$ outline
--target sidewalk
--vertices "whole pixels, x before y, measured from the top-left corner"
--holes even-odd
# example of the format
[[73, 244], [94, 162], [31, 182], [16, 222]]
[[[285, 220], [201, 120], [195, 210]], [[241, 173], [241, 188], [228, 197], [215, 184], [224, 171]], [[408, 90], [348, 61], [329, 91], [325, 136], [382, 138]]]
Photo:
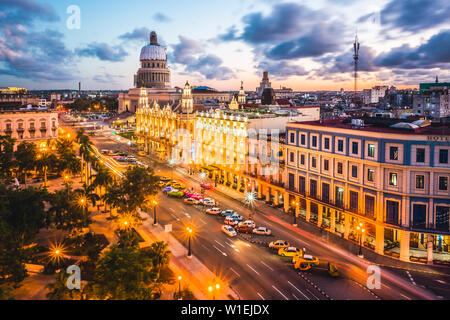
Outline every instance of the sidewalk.
[[[202, 300], [211, 300], [212, 297], [207, 288], [215, 283], [216, 275], [212, 272], [194, 256], [190, 259], [187, 258], [187, 250], [172, 234], [165, 232], [164, 228], [158, 224], [159, 225], [153, 226], [153, 220], [146, 212], [141, 212], [141, 217], [146, 219], [143, 223], [137, 230], [144, 240], [150, 243], [156, 241], [164, 241], [168, 243], [172, 254], [169, 266], [176, 275], [182, 275], [182, 282], [187, 283], [197, 299]], [[216, 298], [219, 300], [239, 300], [239, 298], [230, 287], [226, 287], [226, 290], [221, 290], [222, 294]], [[225, 284], [221, 284], [221, 288], [225, 288]]]

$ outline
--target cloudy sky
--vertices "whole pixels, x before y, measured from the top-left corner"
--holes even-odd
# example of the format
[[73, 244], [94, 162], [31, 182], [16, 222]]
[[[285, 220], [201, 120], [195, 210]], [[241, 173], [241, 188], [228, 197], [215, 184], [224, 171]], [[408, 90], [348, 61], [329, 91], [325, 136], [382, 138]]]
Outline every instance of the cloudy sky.
[[[246, 90], [257, 88], [263, 70], [269, 70], [273, 87], [287, 86], [297, 90], [352, 89], [352, 45], [357, 31], [361, 46], [361, 60], [360, 89], [380, 84], [395, 85], [400, 88], [417, 86], [418, 82], [433, 81], [437, 74], [442, 81], [450, 81], [450, 2], [446, 0], [320, 0], [287, 1], [267, 0], [158, 0], [130, 0], [124, 1], [86, 0], [0, 0], [0, 86], [22, 86], [31, 89], [55, 89], [76, 88], [80, 80], [84, 89], [129, 89], [133, 83], [133, 76], [138, 69], [140, 48], [147, 43], [151, 29], [157, 31], [161, 43], [167, 47], [173, 86], [181, 86], [187, 80], [196, 85], [207, 85], [220, 89], [237, 89], [243, 79]], [[80, 12], [80, 26], [76, 28], [76, 7]]]

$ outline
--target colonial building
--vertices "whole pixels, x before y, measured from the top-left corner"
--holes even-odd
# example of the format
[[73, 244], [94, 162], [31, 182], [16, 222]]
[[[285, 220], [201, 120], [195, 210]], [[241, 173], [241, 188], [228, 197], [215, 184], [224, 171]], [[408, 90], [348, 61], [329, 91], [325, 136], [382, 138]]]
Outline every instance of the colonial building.
[[56, 139], [58, 136], [58, 116], [57, 112], [44, 110], [32, 109], [22, 109], [18, 110], [4, 110], [0, 111], [0, 131], [1, 135], [8, 135], [15, 139], [16, 139], [16, 145], [23, 141], [34, 142], [38, 143], [43, 142], [49, 139]]
[[[139, 106], [139, 101], [141, 93], [141, 87], [145, 87], [149, 101], [155, 101], [160, 105], [166, 105], [175, 106], [179, 104], [183, 98], [183, 88], [171, 87], [170, 78], [170, 70], [167, 63], [167, 56], [166, 49], [158, 43], [157, 34], [153, 31], [150, 36], [150, 43], [141, 49], [140, 60], [140, 66], [134, 78], [134, 88], [132, 88], [126, 93], [120, 93], [118, 97], [119, 103], [118, 113], [128, 112], [135, 113]], [[212, 88], [206, 87], [194, 87], [190, 89], [194, 104], [198, 104], [207, 100], [225, 104], [230, 102], [232, 98], [232, 94], [227, 92], [220, 92]]]
[[295, 211], [296, 215], [344, 237], [356, 241], [361, 237], [364, 246], [374, 250], [381, 255], [386, 254], [408, 261], [450, 260], [449, 252], [450, 236], [449, 216], [450, 204], [450, 163], [449, 159], [450, 145], [450, 128], [423, 122], [412, 124], [402, 123], [387, 128], [379, 125], [365, 125], [360, 121], [345, 123], [339, 120], [324, 120], [304, 123], [291, 122], [287, 126], [286, 159], [287, 172], [285, 183], [287, 192], [284, 203], [286, 212]]

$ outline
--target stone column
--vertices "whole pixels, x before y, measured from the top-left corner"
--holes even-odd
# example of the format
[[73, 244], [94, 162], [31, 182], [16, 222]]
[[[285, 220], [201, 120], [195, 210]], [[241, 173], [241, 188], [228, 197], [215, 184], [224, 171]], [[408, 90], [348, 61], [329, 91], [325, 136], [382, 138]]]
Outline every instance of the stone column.
[[347, 239], [348, 239], [350, 231], [350, 216], [347, 214], [345, 214], [344, 217], [344, 238]]
[[375, 249], [376, 253], [381, 254], [379, 255], [384, 255], [384, 227], [380, 225], [376, 225]]
[[323, 219], [323, 209], [324, 207], [322, 205], [318, 204], [318, 216], [317, 225], [320, 229], [321, 228]]
[[270, 188], [268, 185], [266, 188], [266, 194], [265, 192], [266, 200], [266, 201], [270, 201]]
[[279, 205], [279, 197], [280, 195], [278, 190], [274, 190], [274, 203], [275, 205]]
[[409, 231], [399, 230], [398, 233], [399, 233], [400, 241], [400, 260], [403, 261], [409, 262], [410, 260], [410, 233]]
[[427, 256], [428, 264], [433, 264], [433, 252], [434, 236], [430, 234], [428, 234], [427, 241]]
[[307, 200], [306, 201], [306, 221], [308, 222], [310, 221], [311, 205], [311, 201]]
[[330, 217], [330, 231], [333, 233], [335, 233], [336, 223], [336, 211], [332, 210], [331, 210]]
[[258, 198], [261, 199], [262, 197], [262, 190], [263, 192], [262, 187], [261, 181], [258, 185]]
[[290, 206], [289, 199], [290, 199], [289, 194], [290, 193], [286, 192], [284, 194], [284, 212], [287, 213], [289, 212], [289, 208]]

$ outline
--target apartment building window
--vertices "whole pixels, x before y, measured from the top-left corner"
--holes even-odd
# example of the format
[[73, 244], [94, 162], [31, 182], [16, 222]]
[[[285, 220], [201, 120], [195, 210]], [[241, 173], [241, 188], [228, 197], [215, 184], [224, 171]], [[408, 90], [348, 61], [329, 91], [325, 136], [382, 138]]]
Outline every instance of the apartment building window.
[[329, 171], [329, 160], [324, 160], [324, 169], [325, 171]]
[[448, 177], [439, 177], [439, 190], [442, 191], [448, 191]]
[[310, 196], [314, 198], [318, 197], [317, 196], [317, 181], [315, 180], [310, 180]]
[[336, 187], [335, 194], [335, 203], [337, 207], [339, 207], [343, 208], [344, 202], [344, 189], [340, 187]]
[[299, 178], [299, 193], [304, 194], [306, 193], [306, 181], [305, 177], [301, 176]]
[[390, 224], [398, 224], [399, 210], [399, 203], [400, 202], [387, 200], [386, 203], [386, 222]]
[[442, 231], [449, 231], [449, 217], [450, 207], [446, 206], [436, 206], [436, 229]]
[[330, 138], [325, 138], [324, 141], [324, 148], [327, 150], [331, 149], [330, 148]]
[[291, 190], [295, 190], [295, 175], [291, 173], [289, 173], [289, 189]]
[[358, 167], [353, 165], [352, 168], [352, 176], [353, 178], [357, 178], [358, 176]]
[[426, 227], [426, 216], [427, 206], [422, 204], [413, 204], [413, 226], [418, 228], [422, 228], [422, 229]]
[[358, 192], [352, 191], [350, 191], [350, 210], [356, 211], [358, 208]]
[[301, 161], [301, 165], [305, 165], [305, 155], [302, 154], [300, 157], [300, 161], [301, 159], [300, 163]]
[[371, 218], [374, 218], [375, 216], [375, 198], [371, 196], [366, 195], [365, 198], [365, 215]]
[[370, 182], [374, 182], [374, 170], [372, 169], [368, 169], [367, 176], [367, 181]]
[[316, 157], [312, 157], [312, 168], [316, 168], [317, 164], [317, 161]]
[[352, 142], [352, 154], [357, 155], [359, 152], [359, 146], [358, 142]]
[[305, 145], [306, 143], [306, 135], [305, 134], [301, 134], [301, 145]]
[[344, 140], [338, 140], [338, 152], [344, 152]]
[[343, 163], [339, 162], [337, 164], [337, 170], [338, 174], [343, 174]]
[[398, 178], [397, 173], [389, 173], [389, 185], [392, 186], [396, 186], [398, 185], [397, 176]]
[[425, 161], [425, 149], [423, 148], [418, 148], [416, 151], [416, 162], [419, 163], [424, 163]]
[[330, 185], [327, 183], [322, 183], [322, 201], [327, 202], [329, 202], [330, 189]]
[[398, 147], [392, 146], [390, 148], [390, 160], [396, 160], [394, 161], [398, 160]]
[[424, 189], [424, 185], [425, 179], [424, 175], [416, 175], [416, 189]]
[[374, 158], [375, 156], [375, 145], [373, 144], [368, 144], [368, 157]]
[[448, 164], [448, 150], [444, 150], [442, 148], [439, 152], [439, 163], [442, 164]]
[[290, 161], [291, 163], [295, 161], [295, 154], [292, 152], [290, 152]]
[[12, 131], [12, 127], [11, 123], [7, 123], [6, 126], [6, 130], [4, 131]]
[[290, 142], [291, 144], [295, 143], [295, 133], [290, 133]]
[[313, 148], [317, 147], [317, 136], [312, 136], [312, 147], [315, 147]]

